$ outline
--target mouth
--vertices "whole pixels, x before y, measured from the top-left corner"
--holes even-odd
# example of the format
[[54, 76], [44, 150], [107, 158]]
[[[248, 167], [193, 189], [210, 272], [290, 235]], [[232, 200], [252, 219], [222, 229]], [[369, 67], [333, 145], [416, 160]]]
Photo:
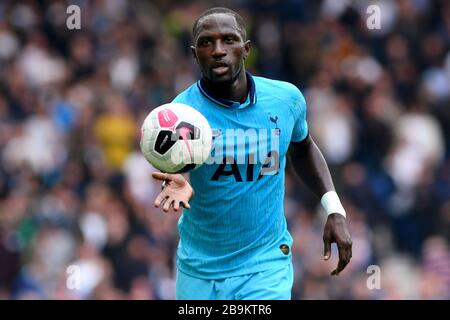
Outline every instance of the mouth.
[[229, 69], [228, 65], [224, 63], [217, 63], [212, 65], [211, 69], [214, 74], [219, 76], [227, 73]]
[[217, 75], [222, 75], [227, 73], [228, 69], [228, 67], [216, 67], [212, 69], [213, 73], [215, 73]]

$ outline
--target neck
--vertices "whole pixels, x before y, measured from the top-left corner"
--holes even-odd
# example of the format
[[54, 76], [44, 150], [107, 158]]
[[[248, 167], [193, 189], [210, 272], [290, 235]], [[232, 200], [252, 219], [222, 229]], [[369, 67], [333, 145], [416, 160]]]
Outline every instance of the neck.
[[221, 98], [234, 101], [238, 101], [243, 104], [247, 98], [249, 88], [248, 87], [248, 83], [246, 73], [243, 68], [239, 73], [235, 79], [230, 82], [222, 83], [212, 83], [209, 79], [203, 78], [204, 82], [208, 89], [208, 90], [212, 91], [215, 95]]

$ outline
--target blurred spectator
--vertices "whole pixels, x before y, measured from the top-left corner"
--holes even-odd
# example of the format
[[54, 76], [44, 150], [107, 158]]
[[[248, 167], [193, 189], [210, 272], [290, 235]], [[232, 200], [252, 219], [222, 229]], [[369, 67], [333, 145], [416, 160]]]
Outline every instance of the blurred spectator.
[[99, 141], [100, 145], [108, 163], [113, 169], [120, 169], [129, 153], [131, 152], [134, 145], [134, 140], [137, 139], [137, 126], [134, 120], [131, 116], [123, 98], [118, 95], [108, 95], [105, 100], [105, 104], [106, 112], [100, 115], [95, 122], [94, 126], [96, 136]]

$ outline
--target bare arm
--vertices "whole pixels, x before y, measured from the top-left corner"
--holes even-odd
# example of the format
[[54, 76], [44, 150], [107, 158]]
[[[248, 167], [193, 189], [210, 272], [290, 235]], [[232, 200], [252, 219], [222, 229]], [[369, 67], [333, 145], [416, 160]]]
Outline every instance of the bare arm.
[[290, 146], [291, 150], [290, 159], [292, 161], [292, 165], [296, 173], [300, 176], [303, 181], [319, 198], [328, 191], [333, 191], [335, 190], [329, 170], [325, 160], [321, 152], [311, 137], [309, 136], [301, 142], [293, 142]]
[[[293, 169], [320, 200], [326, 192], [335, 190], [328, 166], [321, 152], [311, 137], [309, 135], [304, 141], [296, 143], [291, 143], [290, 147], [291, 149], [290, 158]], [[347, 228], [345, 217], [338, 213], [333, 213], [328, 216], [323, 235], [324, 247], [324, 259], [327, 260], [331, 257], [331, 243], [335, 242], [337, 244], [339, 253], [339, 260], [337, 268], [332, 271], [331, 275], [338, 275], [350, 261], [352, 254], [352, 240]]]

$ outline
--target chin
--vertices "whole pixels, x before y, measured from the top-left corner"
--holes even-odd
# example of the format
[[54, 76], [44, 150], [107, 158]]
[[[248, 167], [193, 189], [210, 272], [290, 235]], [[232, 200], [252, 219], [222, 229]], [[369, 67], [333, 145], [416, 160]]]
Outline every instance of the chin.
[[230, 84], [232, 83], [231, 78], [227, 77], [228, 78], [223, 78], [217, 79], [217, 78], [212, 80], [212, 83], [217, 84]]
[[224, 84], [231, 83], [232, 81], [232, 77], [228, 74], [224, 74], [226, 75], [218, 76], [212, 76], [208, 79], [212, 82], [210, 83], [220, 84]]

